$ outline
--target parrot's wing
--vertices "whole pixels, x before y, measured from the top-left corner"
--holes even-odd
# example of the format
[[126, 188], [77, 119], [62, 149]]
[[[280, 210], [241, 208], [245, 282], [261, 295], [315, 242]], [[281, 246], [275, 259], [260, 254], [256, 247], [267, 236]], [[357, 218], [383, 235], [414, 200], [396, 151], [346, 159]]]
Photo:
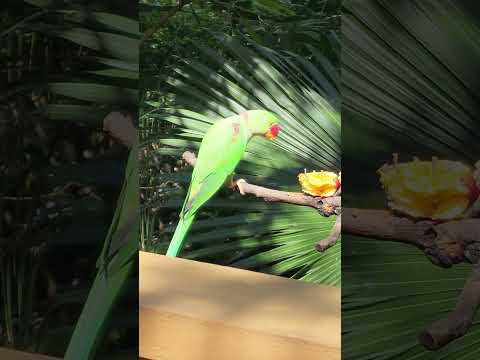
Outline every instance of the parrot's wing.
[[246, 141], [240, 123], [236, 127], [234, 124], [236, 117], [232, 117], [221, 120], [207, 133], [202, 141], [195, 166], [192, 174], [192, 178], [184, 206], [182, 210], [183, 217], [189, 213], [194, 213], [222, 187], [228, 177], [233, 171], [243, 156], [246, 146]]
[[207, 176], [204, 180], [200, 182], [196, 190], [190, 193], [189, 192], [188, 200], [185, 205], [182, 213], [184, 216], [189, 212], [195, 213], [198, 209], [214, 195], [223, 185], [227, 179], [231, 172], [213, 172]]
[[[239, 160], [243, 155], [246, 145], [245, 141], [240, 130], [240, 123], [238, 127], [238, 133], [235, 133], [233, 124], [235, 117], [223, 119], [214, 124], [205, 135], [203, 139], [197, 155], [197, 162], [192, 174], [192, 183], [204, 181], [203, 180], [212, 173], [220, 170], [233, 171]], [[226, 170], [228, 166], [232, 170]]]

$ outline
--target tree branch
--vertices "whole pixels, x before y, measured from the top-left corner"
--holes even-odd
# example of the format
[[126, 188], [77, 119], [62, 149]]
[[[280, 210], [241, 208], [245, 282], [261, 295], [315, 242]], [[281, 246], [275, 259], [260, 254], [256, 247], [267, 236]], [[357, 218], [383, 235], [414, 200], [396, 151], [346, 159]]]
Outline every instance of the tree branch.
[[344, 208], [343, 215], [342, 233], [390, 241], [404, 242], [416, 246], [424, 251], [425, 255], [436, 265], [446, 267], [465, 261], [476, 263], [479, 259], [480, 243], [480, 219], [465, 219], [441, 223], [436, 223], [432, 221], [420, 221], [416, 222], [409, 218], [396, 216], [389, 211], [364, 209]]
[[342, 233], [345, 233], [390, 241], [398, 241], [413, 245], [423, 250], [429, 259], [438, 266], [447, 267], [463, 261], [474, 262], [474, 269], [460, 296], [455, 309], [446, 317], [433, 323], [419, 334], [418, 340], [426, 349], [435, 350], [464, 335], [470, 326], [480, 303], [480, 219], [465, 219], [441, 223], [436, 223], [432, 221], [423, 221], [415, 222], [410, 219], [396, 216], [389, 211], [381, 210], [355, 209], [345, 208], [343, 212], [343, 219]]
[[466, 334], [473, 321], [476, 312], [480, 303], [480, 264], [476, 264], [472, 273], [465, 285], [458, 300], [455, 308], [448, 316], [433, 323], [419, 334], [418, 339], [423, 346], [430, 350], [436, 350], [444, 346], [450, 342]]
[[[266, 188], [261, 186], [251, 184], [243, 179], [235, 180], [235, 184], [242, 195], [253, 195], [258, 198], [262, 198], [267, 202], [279, 202], [312, 207], [316, 209], [325, 216], [336, 214], [337, 208], [341, 207], [341, 196], [321, 197], [313, 197], [300, 192], [288, 192]], [[183, 153], [182, 157], [184, 161], [193, 167], [196, 162], [196, 155], [189, 151]]]
[[336, 244], [341, 234], [341, 228], [342, 230], [341, 221], [341, 215], [339, 215], [336, 220], [331, 232], [327, 238], [322, 240], [318, 242], [316, 246], [316, 250], [320, 252], [323, 252], [329, 248]]
[[341, 198], [338, 196], [327, 197], [323, 198], [310, 196], [299, 192], [289, 192], [271, 189], [264, 187], [248, 183], [243, 179], [238, 179], [236, 183], [242, 195], [246, 195], [248, 194], [256, 196], [258, 198], [262, 198], [267, 202], [279, 202], [292, 204], [312, 207], [316, 209], [325, 216], [329, 216], [334, 214], [337, 207], [341, 207]]
[[130, 148], [137, 142], [138, 138], [138, 131], [134, 125], [133, 114], [123, 114], [120, 112], [111, 112], [104, 118], [103, 123], [103, 130], [111, 135], [115, 139], [126, 147]]

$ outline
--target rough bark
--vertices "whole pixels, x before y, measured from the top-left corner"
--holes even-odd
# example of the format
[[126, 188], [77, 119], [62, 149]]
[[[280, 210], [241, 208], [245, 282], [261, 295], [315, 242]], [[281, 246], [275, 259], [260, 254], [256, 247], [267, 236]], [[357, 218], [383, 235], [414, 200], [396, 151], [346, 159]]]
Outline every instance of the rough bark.
[[472, 323], [476, 312], [480, 303], [480, 264], [476, 264], [470, 277], [467, 281], [460, 295], [455, 308], [448, 316], [433, 323], [419, 334], [418, 339], [421, 344], [426, 348], [430, 350], [436, 350], [444, 346], [450, 342], [466, 334]]
[[416, 246], [424, 251], [425, 255], [435, 264], [444, 267], [448, 267], [463, 261], [474, 263], [478, 262], [480, 255], [480, 219], [464, 219], [441, 223], [436, 223], [432, 221], [415, 221], [409, 218], [397, 216], [388, 210], [379, 210], [344, 208], [343, 215], [342, 233], [377, 239], [381, 240], [403, 242]]

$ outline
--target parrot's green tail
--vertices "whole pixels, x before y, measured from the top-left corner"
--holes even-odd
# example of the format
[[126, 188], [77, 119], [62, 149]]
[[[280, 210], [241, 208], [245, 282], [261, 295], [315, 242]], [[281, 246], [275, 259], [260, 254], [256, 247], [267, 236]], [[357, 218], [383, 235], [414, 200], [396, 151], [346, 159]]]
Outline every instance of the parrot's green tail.
[[185, 241], [186, 235], [196, 215], [191, 215], [186, 218], [181, 217], [177, 226], [175, 232], [167, 250], [166, 255], [172, 257], [177, 257], [183, 247]]

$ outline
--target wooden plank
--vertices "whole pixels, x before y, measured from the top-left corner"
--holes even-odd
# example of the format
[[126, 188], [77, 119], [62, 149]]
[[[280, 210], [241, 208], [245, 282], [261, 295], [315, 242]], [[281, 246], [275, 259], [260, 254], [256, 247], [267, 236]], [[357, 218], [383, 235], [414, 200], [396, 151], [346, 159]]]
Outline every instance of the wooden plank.
[[59, 360], [59, 358], [56, 358], [36, 353], [31, 353], [23, 352], [5, 348], [0, 347], [0, 359], [11, 360]]
[[341, 314], [340, 289], [317, 285], [254, 272], [147, 253], [140, 251], [139, 300], [140, 305], [139, 336], [141, 357], [154, 360], [250, 360], [254, 359], [271, 360], [294, 360], [340, 359], [341, 329]]

